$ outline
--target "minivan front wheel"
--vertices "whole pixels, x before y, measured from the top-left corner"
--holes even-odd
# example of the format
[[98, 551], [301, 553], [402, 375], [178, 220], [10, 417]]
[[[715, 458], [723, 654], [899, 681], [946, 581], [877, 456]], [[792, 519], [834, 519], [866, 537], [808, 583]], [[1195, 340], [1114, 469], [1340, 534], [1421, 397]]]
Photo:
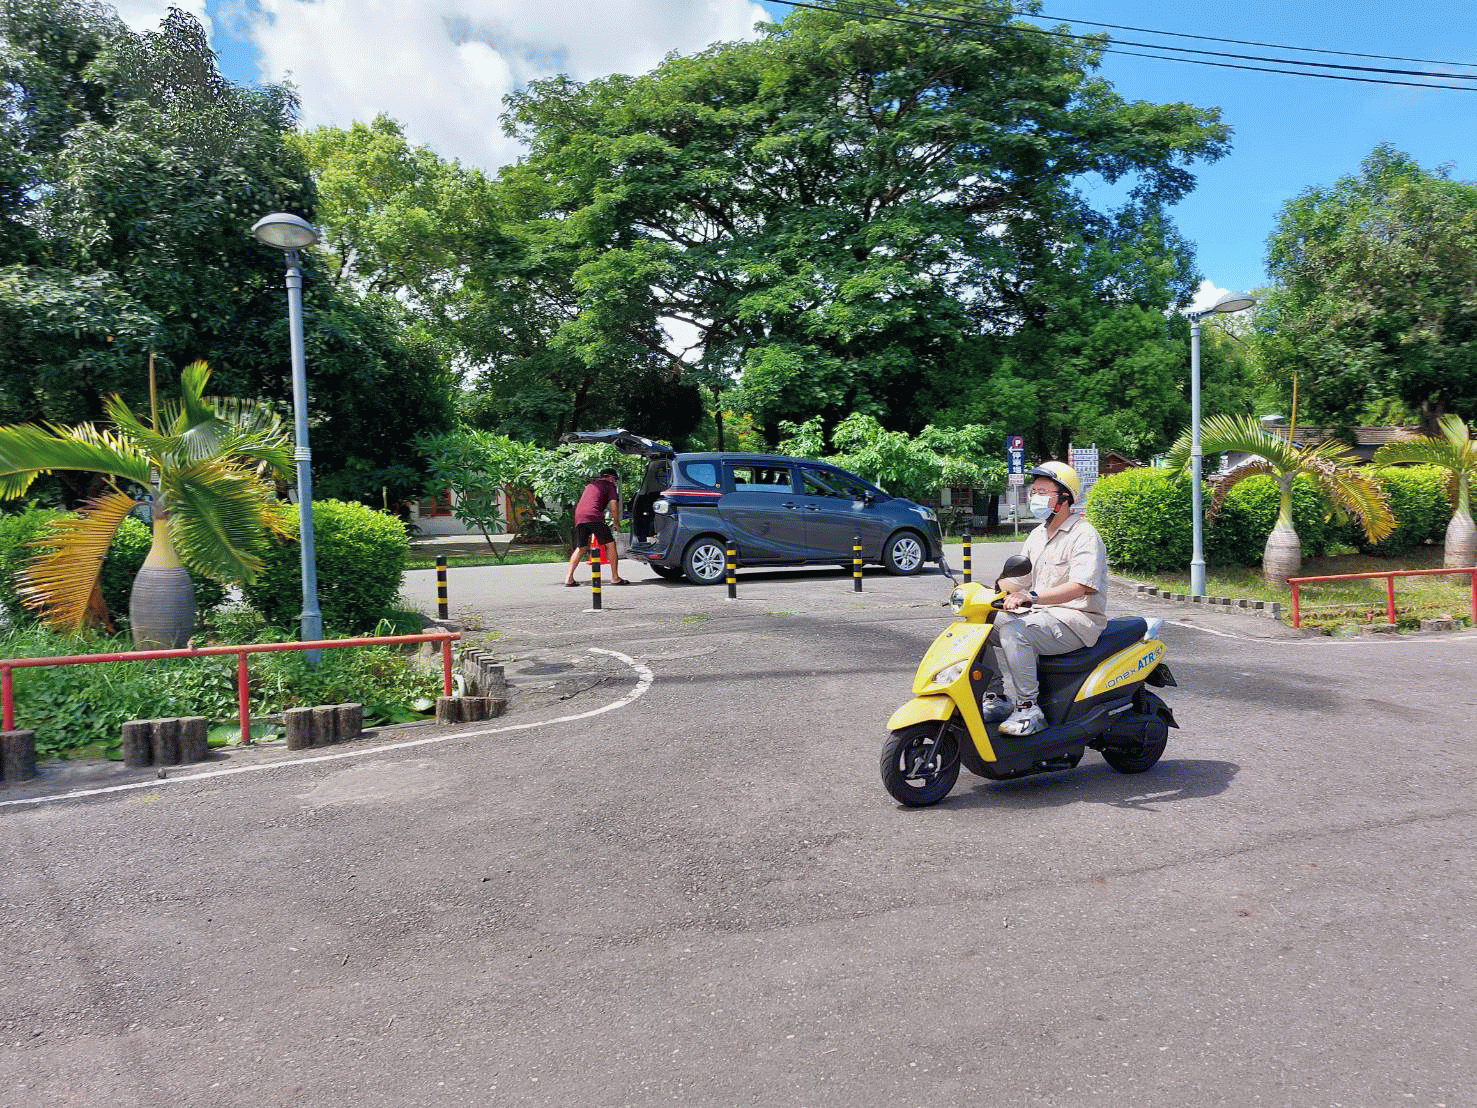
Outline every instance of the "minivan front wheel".
[[913, 531], [900, 531], [889, 538], [883, 549], [883, 565], [890, 574], [902, 576], [915, 575], [921, 571], [926, 563], [927, 553], [922, 539]]
[[684, 556], [683, 566], [687, 577], [693, 584], [708, 585], [719, 583], [725, 578], [726, 554], [724, 545], [720, 541], [706, 536], [695, 541], [688, 547]]

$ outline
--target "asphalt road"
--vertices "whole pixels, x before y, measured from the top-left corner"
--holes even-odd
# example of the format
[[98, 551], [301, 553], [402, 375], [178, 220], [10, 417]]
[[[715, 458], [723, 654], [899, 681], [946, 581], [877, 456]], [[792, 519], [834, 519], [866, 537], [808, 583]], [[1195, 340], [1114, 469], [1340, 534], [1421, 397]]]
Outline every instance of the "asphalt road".
[[[66, 800], [1, 791], [0, 1105], [809, 1105], [1457, 1105], [1477, 1103], [1477, 942], [1473, 735], [1477, 735], [1477, 634], [1370, 640], [1305, 639], [1263, 621], [1117, 597], [1114, 606], [1166, 617], [1179, 730], [1155, 771], [1121, 777], [1092, 753], [1072, 772], [996, 784], [968, 777], [935, 809], [902, 810], [882, 791], [876, 766], [884, 719], [906, 695], [916, 660], [945, 621], [943, 581], [867, 575], [861, 595], [836, 571], [744, 574], [739, 595], [655, 581], [639, 569], [593, 613], [586, 591], [562, 589], [558, 565], [452, 572], [454, 614], [502, 638], [516, 711], [490, 724], [384, 735], [324, 759], [261, 756]], [[434, 608], [434, 577], [422, 574], [407, 592]], [[977, 548], [977, 565], [994, 565], [1006, 548]]]

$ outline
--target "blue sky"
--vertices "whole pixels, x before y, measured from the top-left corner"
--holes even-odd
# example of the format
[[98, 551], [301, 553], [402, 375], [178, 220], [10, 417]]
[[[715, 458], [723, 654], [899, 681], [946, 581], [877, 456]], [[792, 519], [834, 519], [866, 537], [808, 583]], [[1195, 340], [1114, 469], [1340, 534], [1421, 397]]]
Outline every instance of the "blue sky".
[[[1281, 206], [1303, 189], [1354, 173], [1376, 144], [1388, 141], [1430, 169], [1446, 164], [1458, 179], [1477, 180], [1477, 2], [1470, 0], [1345, 0], [1341, 3], [1250, 0], [1234, 6], [1190, 5], [1157, 0], [1045, 0], [1038, 23], [1092, 31], [1081, 19], [1190, 35], [1465, 64], [1471, 91], [1401, 88], [1109, 55], [1101, 71], [1126, 99], [1218, 106], [1235, 132], [1231, 153], [1218, 163], [1198, 168], [1198, 189], [1173, 213], [1182, 232], [1196, 247], [1201, 271], [1215, 291], [1263, 285], [1265, 244]], [[291, 79], [301, 91], [304, 125], [344, 125], [385, 112], [405, 124], [410, 140], [491, 171], [519, 154], [495, 122], [502, 94], [532, 78], [562, 70], [579, 79], [648, 69], [669, 51], [693, 52], [714, 41], [743, 37], [765, 11], [781, 19], [790, 7], [768, 0], [312, 0], [173, 0], [205, 19], [227, 75], [242, 81]], [[117, 0], [120, 13], [136, 27], [156, 26], [168, 0]], [[1148, 37], [1136, 31], [1113, 30], [1114, 37], [1250, 54], [1275, 53], [1263, 47]], [[1431, 71], [1447, 66], [1327, 56], [1324, 61]]]

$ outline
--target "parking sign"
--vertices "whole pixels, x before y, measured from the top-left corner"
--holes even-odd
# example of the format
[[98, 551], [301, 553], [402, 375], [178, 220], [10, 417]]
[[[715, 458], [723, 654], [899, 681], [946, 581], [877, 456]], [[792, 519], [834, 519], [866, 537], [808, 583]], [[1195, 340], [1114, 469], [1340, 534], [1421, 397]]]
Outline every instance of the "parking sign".
[[1008, 484], [1012, 486], [1020, 486], [1023, 482], [1024, 466], [1024, 440], [1022, 435], [1006, 435], [1006, 443]]

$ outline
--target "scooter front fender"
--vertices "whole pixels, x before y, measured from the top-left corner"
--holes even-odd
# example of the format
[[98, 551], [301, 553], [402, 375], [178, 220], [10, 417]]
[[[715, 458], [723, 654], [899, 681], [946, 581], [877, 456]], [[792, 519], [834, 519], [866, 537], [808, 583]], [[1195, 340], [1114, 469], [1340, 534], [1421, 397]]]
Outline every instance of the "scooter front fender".
[[959, 705], [950, 695], [940, 694], [916, 697], [899, 707], [887, 721], [887, 731], [892, 732], [921, 723], [943, 723], [959, 713], [980, 758], [987, 762], [996, 761], [996, 755], [985, 731], [985, 726], [978, 709], [972, 702], [972, 697], [967, 705]]

